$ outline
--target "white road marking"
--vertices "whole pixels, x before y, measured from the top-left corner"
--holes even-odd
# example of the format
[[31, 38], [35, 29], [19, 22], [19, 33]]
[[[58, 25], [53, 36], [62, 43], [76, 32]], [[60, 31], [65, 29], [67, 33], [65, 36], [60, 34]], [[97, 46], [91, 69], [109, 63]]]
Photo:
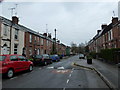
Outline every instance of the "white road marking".
[[53, 69], [55, 67], [51, 66], [53, 67], [46, 67], [49, 69]]
[[64, 69], [64, 67], [59, 67], [56, 69]]
[[70, 72], [73, 73], [73, 71]]
[[68, 76], [71, 77], [71, 74]]
[[67, 89], [65, 88], [63, 88], [63, 90]]
[[71, 69], [74, 70], [74, 68]]
[[69, 83], [69, 79], [68, 79], [66, 83]]
[[14, 77], [9, 80], [12, 80], [16, 78], [18, 78], [18, 77]]

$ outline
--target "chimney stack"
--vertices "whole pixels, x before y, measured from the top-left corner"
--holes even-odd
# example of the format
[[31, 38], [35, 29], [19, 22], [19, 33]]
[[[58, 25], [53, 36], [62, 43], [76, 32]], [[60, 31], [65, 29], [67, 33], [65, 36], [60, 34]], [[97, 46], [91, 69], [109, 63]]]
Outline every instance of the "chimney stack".
[[112, 24], [114, 24], [118, 23], [118, 17], [112, 17]]
[[49, 32], [48, 37], [51, 38], [51, 34]]
[[56, 41], [59, 43], [60, 43], [60, 40]]
[[102, 30], [97, 30], [97, 34], [99, 34], [101, 31]]
[[101, 26], [102, 30], [106, 28], [107, 26], [107, 24], [102, 24]]
[[47, 33], [42, 34], [47, 37]]
[[13, 16], [12, 19], [12, 23], [14, 24], [18, 24], [19, 20], [19, 18], [15, 16]]
[[55, 40], [55, 38], [52, 39]]

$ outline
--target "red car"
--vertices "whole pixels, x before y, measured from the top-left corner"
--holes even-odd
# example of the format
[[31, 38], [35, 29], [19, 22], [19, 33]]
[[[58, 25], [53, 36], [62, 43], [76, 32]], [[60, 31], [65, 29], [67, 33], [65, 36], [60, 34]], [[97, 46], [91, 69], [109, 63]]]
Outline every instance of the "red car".
[[1, 65], [0, 69], [0, 73], [3, 74], [4, 74], [9, 78], [13, 77], [14, 73], [19, 72], [25, 70], [27, 70], [32, 71], [33, 69], [33, 63], [24, 57], [25, 56], [13, 54], [11, 55], [12, 54], [8, 55], [0, 55], [0, 65], [1, 63], [0, 67]]

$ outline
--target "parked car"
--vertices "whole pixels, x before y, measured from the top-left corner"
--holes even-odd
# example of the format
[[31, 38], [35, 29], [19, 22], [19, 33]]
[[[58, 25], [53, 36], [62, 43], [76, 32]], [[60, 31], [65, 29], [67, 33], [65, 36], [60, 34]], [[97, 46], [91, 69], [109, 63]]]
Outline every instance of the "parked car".
[[85, 59], [85, 58], [84, 54], [79, 54], [79, 59]]
[[53, 62], [58, 61], [60, 61], [60, 57], [57, 55], [50, 55], [50, 59], [51, 58]]
[[43, 58], [43, 56], [41, 55], [33, 55], [32, 58], [33, 60], [32, 61], [35, 66], [38, 65], [46, 65], [47, 64]]
[[64, 56], [65, 55], [58, 55], [61, 60]]
[[47, 64], [51, 64], [52, 62], [52, 58], [51, 60], [50, 55], [46, 54], [44, 54], [43, 53], [42, 58], [45, 62]]
[[52, 62], [52, 60], [48, 54], [45, 54], [41, 55], [33, 55], [32, 58], [33, 60], [32, 61], [35, 66], [38, 65], [45, 65], [53, 63]]
[[4, 75], [4, 74], [9, 78], [13, 77], [14, 75], [14, 73], [26, 70], [32, 71], [33, 69], [33, 63], [27, 59], [23, 56], [21, 55], [14, 54], [10, 55], [0, 55], [0, 65], [1, 63], [2, 67], [0, 67], [0, 73]]

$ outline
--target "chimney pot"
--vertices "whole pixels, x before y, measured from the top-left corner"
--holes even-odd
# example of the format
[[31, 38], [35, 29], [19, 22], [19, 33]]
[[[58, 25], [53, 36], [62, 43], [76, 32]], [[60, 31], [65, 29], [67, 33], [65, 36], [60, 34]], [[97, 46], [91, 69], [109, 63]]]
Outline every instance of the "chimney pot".
[[106, 28], [107, 26], [107, 24], [102, 24], [101, 26], [102, 30]]
[[51, 34], [48, 34], [48, 37], [51, 38]]
[[115, 24], [118, 22], [118, 17], [112, 17], [112, 23]]
[[47, 37], [47, 33], [42, 34]]
[[19, 18], [15, 16], [13, 16], [12, 19], [12, 23], [14, 24], [18, 24], [19, 20]]
[[99, 34], [101, 31], [102, 30], [97, 30], [97, 34]]

